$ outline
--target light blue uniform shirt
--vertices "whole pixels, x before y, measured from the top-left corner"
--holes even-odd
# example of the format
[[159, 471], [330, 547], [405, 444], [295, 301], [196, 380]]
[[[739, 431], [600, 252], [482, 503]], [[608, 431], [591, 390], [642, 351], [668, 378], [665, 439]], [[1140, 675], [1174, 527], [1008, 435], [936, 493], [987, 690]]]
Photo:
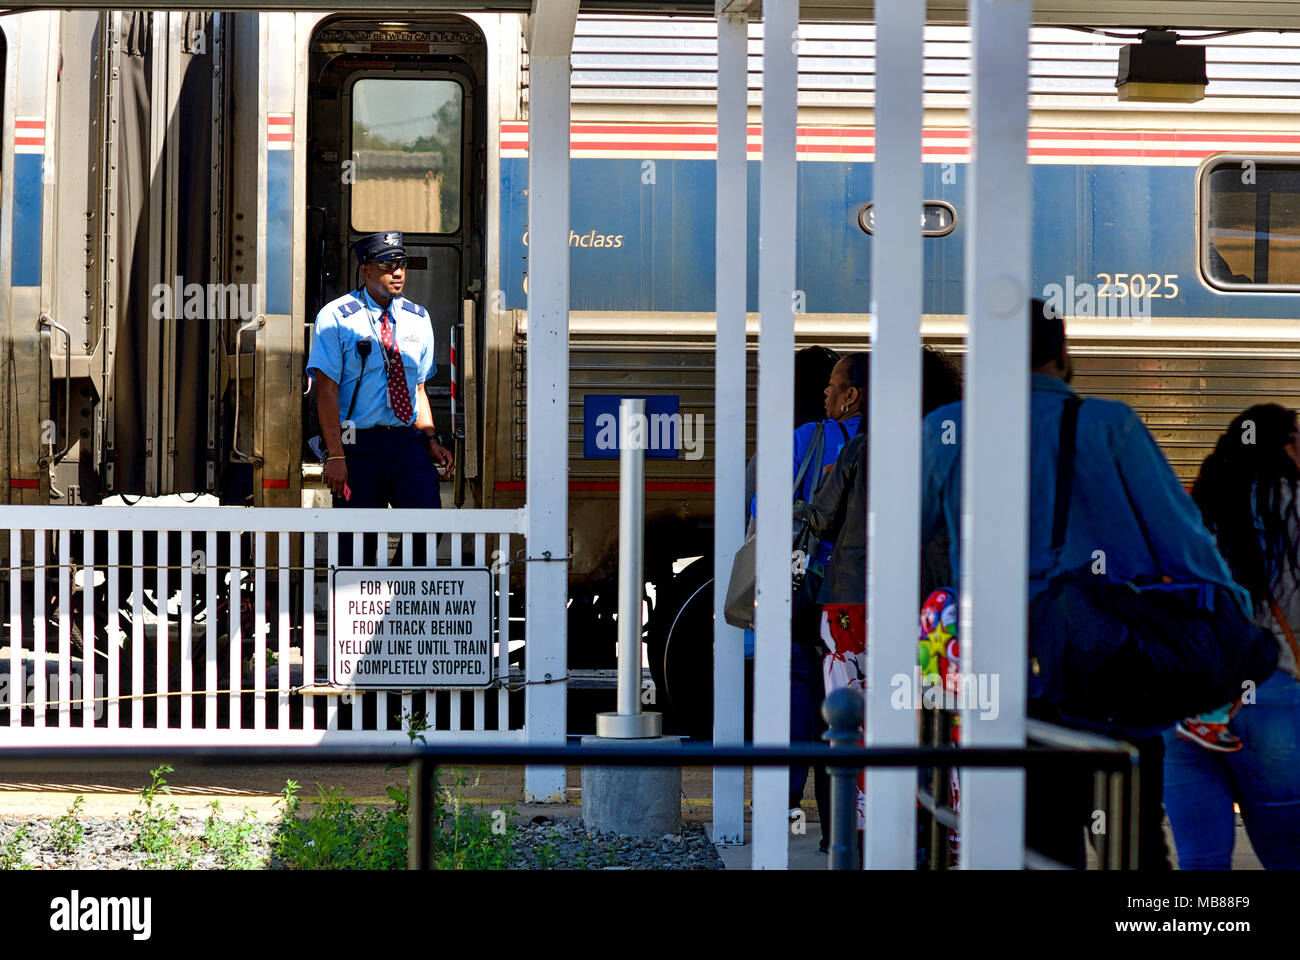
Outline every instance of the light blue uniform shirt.
[[[1235, 583], [1193, 500], [1181, 485], [1160, 448], [1137, 414], [1123, 402], [1090, 398], [1080, 406], [1076, 437], [1075, 470], [1064, 543], [1058, 557], [1051, 549], [1060, 423], [1065, 401], [1074, 391], [1058, 378], [1035, 374], [1031, 377], [1030, 412], [1029, 598], [1031, 602], [1058, 573], [1098, 561], [1101, 550], [1110, 579], [1122, 581], [1162, 573], [1176, 582], [1210, 582], [1228, 587], [1248, 613], [1251, 609], [1248, 593]], [[922, 542], [945, 528], [950, 537], [953, 579], [960, 577], [961, 471], [962, 402], [939, 407], [923, 420]]]
[[[339, 385], [339, 421], [346, 420], [354, 389], [356, 397], [351, 419], [358, 430], [379, 426], [398, 426], [403, 424], [389, 405], [379, 320], [382, 310], [363, 287], [360, 293], [353, 291], [331, 302], [321, 309], [315, 322], [307, 368], [308, 376], [324, 375]], [[417, 388], [435, 374], [434, 341], [430, 319], [424, 307], [396, 296], [388, 307], [397, 343], [401, 352], [414, 418], [418, 417]], [[357, 343], [367, 339], [373, 343], [363, 369]]]

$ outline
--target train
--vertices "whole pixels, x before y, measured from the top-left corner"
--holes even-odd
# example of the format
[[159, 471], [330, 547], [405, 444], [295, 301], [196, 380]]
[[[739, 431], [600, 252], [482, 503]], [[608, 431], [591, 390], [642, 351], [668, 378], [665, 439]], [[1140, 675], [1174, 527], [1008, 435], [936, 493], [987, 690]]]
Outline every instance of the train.
[[[308, 440], [316, 430], [315, 400], [304, 368], [316, 311], [357, 284], [349, 244], [373, 230], [403, 230], [409, 259], [406, 296], [428, 308], [439, 368], [427, 387], [436, 422], [454, 439], [459, 466], [442, 499], [456, 509], [524, 504], [529, 72], [522, 14], [399, 14], [49, 10], [0, 15], [3, 147], [0, 157], [0, 361], [6, 394], [0, 432], [0, 498], [11, 504], [100, 504], [182, 496], [253, 507], [329, 505]], [[1034, 288], [1064, 307], [1081, 392], [1126, 400], [1139, 411], [1186, 482], [1234, 413], [1263, 397], [1294, 405], [1300, 373], [1296, 294], [1300, 292], [1300, 140], [1294, 121], [1300, 82], [1295, 35], [1250, 33], [1206, 39], [1211, 84], [1199, 104], [1120, 103], [1113, 89], [1119, 38], [1060, 28], [1035, 28], [1030, 38]], [[716, 27], [710, 18], [581, 15], [573, 55], [569, 470], [571, 493], [570, 668], [613, 666], [618, 461], [594, 442], [597, 419], [624, 395], [638, 395], [680, 427], [647, 462], [648, 661], [670, 709], [707, 700], [714, 489], [710, 437], [714, 374], [715, 113]], [[869, 350], [875, 29], [869, 24], [804, 23], [799, 32], [797, 344]], [[960, 359], [965, 328], [963, 273], [970, 134], [969, 28], [928, 26], [925, 49], [924, 339]], [[750, 384], [756, 359], [761, 22], [751, 24], [748, 210]]]

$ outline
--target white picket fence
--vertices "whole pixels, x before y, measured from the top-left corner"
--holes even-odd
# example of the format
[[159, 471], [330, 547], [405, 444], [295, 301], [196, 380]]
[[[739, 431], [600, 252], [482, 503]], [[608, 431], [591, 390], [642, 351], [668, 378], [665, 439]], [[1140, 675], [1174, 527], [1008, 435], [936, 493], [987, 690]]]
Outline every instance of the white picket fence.
[[[523, 719], [509, 720], [509, 561], [522, 545], [523, 510], [357, 510], [212, 507], [1, 506], [0, 571], [8, 574], [7, 590], [0, 590], [4, 619], [0, 640], [0, 745], [295, 745], [344, 742], [406, 743], [409, 717], [423, 718], [426, 742], [523, 742]], [[496, 574], [492, 689], [327, 692], [328, 574], [351, 544], [355, 566], [361, 566], [367, 539], [377, 546], [373, 564], [411, 566], [422, 542], [428, 566], [489, 568]]]

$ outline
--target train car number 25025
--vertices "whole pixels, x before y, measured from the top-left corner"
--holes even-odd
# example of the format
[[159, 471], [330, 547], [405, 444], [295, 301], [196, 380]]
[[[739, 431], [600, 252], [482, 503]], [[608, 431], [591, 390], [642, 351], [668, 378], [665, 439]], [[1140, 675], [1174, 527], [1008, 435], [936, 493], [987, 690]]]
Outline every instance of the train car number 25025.
[[1140, 298], [1146, 297], [1172, 299], [1179, 295], [1178, 274], [1136, 273], [1097, 273], [1096, 278], [1102, 281], [1096, 292], [1097, 297]]

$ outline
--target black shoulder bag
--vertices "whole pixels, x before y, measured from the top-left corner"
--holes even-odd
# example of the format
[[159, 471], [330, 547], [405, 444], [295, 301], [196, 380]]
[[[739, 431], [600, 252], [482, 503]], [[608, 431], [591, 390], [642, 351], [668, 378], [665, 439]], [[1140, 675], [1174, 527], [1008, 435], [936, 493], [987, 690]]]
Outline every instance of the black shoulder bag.
[[[372, 344], [368, 338], [357, 342], [357, 351], [361, 358], [361, 364], [360, 369], [349, 404], [347, 412], [341, 422], [350, 422], [361, 380]], [[318, 434], [308, 440], [308, 445], [323, 465], [326, 461], [328, 452], [324, 444], [322, 435]]]
[[[1062, 719], [1113, 732], [1159, 730], [1183, 718], [1230, 704], [1242, 695], [1248, 683], [1263, 683], [1276, 669], [1279, 648], [1270, 633], [1251, 622], [1227, 587], [1210, 583], [1166, 583], [1157, 575], [1150, 583], [1118, 582], [1092, 572], [1091, 562], [1053, 577], [1029, 608], [1030, 698], [1057, 711]], [[1072, 486], [1080, 399], [1069, 398], [1062, 414], [1051, 549], [1057, 557], [1064, 545]]]

